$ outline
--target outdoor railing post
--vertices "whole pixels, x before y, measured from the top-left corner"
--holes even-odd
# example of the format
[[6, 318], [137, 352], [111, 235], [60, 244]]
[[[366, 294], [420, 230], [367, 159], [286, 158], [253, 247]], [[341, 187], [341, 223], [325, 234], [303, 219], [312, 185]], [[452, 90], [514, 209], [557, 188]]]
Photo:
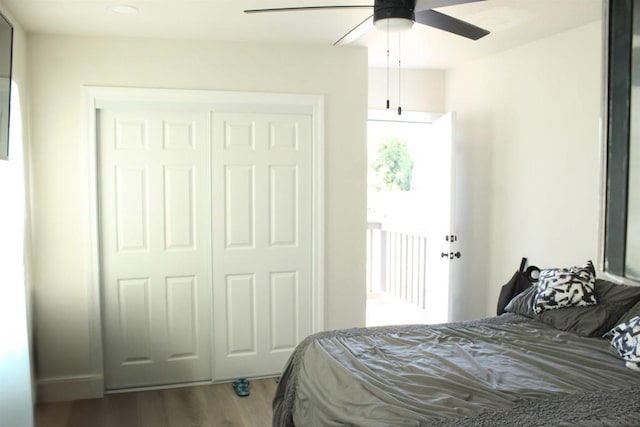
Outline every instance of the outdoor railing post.
[[373, 272], [374, 265], [373, 252], [373, 239], [374, 235], [373, 230], [367, 224], [366, 239], [367, 260], [366, 265], [366, 278], [367, 292], [370, 293], [373, 291], [373, 281], [374, 277]]
[[418, 228], [411, 228], [376, 222], [367, 222], [367, 292], [381, 292], [393, 296], [419, 308], [425, 309], [426, 297], [427, 265], [427, 230]]
[[380, 290], [383, 292], [388, 292], [387, 287], [387, 266], [388, 262], [387, 257], [387, 233], [382, 226], [379, 230], [380, 234], [380, 247], [379, 268]]

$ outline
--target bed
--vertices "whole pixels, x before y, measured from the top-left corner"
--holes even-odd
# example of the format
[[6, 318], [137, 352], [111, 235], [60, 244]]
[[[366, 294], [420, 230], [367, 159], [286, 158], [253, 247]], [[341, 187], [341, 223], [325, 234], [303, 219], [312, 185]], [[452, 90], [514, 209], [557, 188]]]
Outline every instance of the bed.
[[640, 287], [624, 286], [597, 279], [592, 288], [598, 303], [587, 306], [569, 306], [540, 313], [535, 312], [539, 286], [533, 286], [512, 299], [504, 315], [479, 320], [435, 325], [414, 325], [353, 329], [323, 332], [306, 338], [293, 353], [280, 380], [273, 403], [273, 425], [278, 427], [293, 426], [561, 426], [640, 425], [640, 372], [628, 368], [619, 352], [611, 346], [612, 328], [636, 318], [640, 313]]

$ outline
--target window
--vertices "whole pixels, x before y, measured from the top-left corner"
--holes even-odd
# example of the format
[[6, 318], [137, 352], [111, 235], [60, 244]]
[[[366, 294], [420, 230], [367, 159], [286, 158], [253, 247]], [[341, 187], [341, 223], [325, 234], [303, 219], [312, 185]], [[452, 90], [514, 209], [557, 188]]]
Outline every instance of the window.
[[604, 269], [611, 274], [640, 282], [640, 0], [608, 0], [608, 6], [607, 105], [606, 136], [607, 145], [606, 154], [606, 192], [604, 250]]

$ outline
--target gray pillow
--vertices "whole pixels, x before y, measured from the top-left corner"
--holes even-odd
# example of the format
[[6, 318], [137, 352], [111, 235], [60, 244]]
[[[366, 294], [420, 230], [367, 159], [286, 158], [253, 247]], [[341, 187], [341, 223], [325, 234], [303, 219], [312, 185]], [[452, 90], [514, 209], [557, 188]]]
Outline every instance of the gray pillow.
[[536, 318], [557, 329], [574, 332], [579, 335], [593, 337], [600, 337], [615, 326], [623, 322], [622, 316], [635, 304], [640, 312], [640, 287], [628, 286], [614, 283], [601, 279], [596, 279], [595, 286], [595, 295], [599, 304], [582, 307], [567, 307], [560, 309], [544, 311], [541, 315], [537, 315], [534, 310], [534, 303], [536, 292], [536, 287], [528, 289], [512, 299], [505, 309], [509, 312], [517, 313], [532, 318]]
[[617, 325], [628, 322], [633, 318], [637, 316], [640, 316], [640, 301], [639, 301], [633, 306], [618, 319], [615, 323]]
[[505, 308], [505, 311], [512, 313], [520, 314], [527, 317], [535, 319], [540, 317], [535, 313], [533, 304], [537, 293], [537, 288], [534, 284], [532, 286], [523, 291], [519, 294], [512, 298]]

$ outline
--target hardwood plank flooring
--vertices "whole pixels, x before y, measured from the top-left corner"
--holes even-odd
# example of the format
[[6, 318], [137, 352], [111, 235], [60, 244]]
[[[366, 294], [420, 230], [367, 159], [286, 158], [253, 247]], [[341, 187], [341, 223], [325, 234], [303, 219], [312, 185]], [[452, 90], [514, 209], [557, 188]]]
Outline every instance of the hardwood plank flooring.
[[35, 411], [35, 427], [206, 427], [231, 426], [254, 427], [271, 426], [272, 411], [271, 404], [277, 385], [274, 378], [250, 380], [250, 395], [246, 397], [237, 397], [230, 383], [105, 395], [105, 398], [49, 403], [37, 403]]

